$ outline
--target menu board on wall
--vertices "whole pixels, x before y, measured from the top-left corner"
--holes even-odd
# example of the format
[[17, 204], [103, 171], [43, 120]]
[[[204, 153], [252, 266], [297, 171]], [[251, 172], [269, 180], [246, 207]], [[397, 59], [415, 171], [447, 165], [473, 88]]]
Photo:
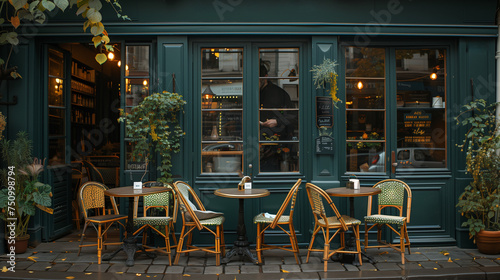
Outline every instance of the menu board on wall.
[[404, 126], [407, 131], [410, 132], [410, 135], [405, 136], [405, 142], [408, 143], [421, 143], [419, 144], [431, 143], [431, 127], [432, 121], [431, 114], [427, 113], [424, 111], [413, 111], [408, 114], [404, 114]]
[[317, 98], [316, 96], [316, 119], [317, 127], [333, 127], [333, 102], [331, 97], [322, 96], [318, 96]]
[[326, 136], [318, 136], [320, 137], [316, 138], [316, 154], [334, 154], [334, 140], [332, 137]]

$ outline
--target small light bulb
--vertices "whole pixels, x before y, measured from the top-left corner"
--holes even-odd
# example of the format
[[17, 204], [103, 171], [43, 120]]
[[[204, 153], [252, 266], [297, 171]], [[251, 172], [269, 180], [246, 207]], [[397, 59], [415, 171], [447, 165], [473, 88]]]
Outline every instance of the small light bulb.
[[148, 82], [147, 80], [144, 80], [143, 83], [144, 86], [147, 86]]
[[121, 67], [121, 61], [118, 61], [117, 63], [118, 67]]
[[357, 88], [361, 90], [364, 86], [362, 82], [360, 80], [357, 84]]
[[436, 80], [437, 78], [437, 74], [436, 73], [432, 73], [430, 76], [431, 81], [432, 80]]
[[109, 52], [108, 54], [108, 58], [109, 60], [113, 60], [114, 58], [115, 57], [113, 52]]

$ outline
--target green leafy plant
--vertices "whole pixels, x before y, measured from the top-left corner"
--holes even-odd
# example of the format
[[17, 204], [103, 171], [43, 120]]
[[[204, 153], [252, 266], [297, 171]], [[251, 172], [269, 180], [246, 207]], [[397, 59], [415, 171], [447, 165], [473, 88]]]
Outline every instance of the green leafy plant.
[[186, 103], [180, 94], [164, 91], [161, 93], [155, 93], [147, 97], [137, 106], [132, 109], [130, 113], [126, 113], [122, 110], [120, 114], [119, 122], [125, 122], [126, 136], [132, 138], [135, 143], [135, 146], [132, 155], [134, 161], [145, 157], [151, 162], [150, 155], [158, 153], [161, 157], [161, 161], [157, 168], [161, 173], [161, 177], [156, 181], [165, 182], [170, 182], [172, 179], [171, 169], [172, 165], [171, 159], [172, 153], [176, 153], [180, 151], [180, 140], [185, 134], [181, 128], [178, 118], [178, 114]]
[[495, 116], [495, 108], [497, 103], [491, 104], [487, 104], [485, 100], [476, 100], [463, 107], [466, 109], [456, 118], [459, 125], [465, 126], [469, 127], [462, 144], [458, 146], [466, 153], [466, 171], [471, 175], [472, 180], [460, 196], [457, 206], [462, 215], [468, 219], [461, 225], [469, 228], [470, 238], [474, 237], [480, 230], [500, 230], [499, 215], [500, 193], [500, 157], [498, 151], [500, 148], [500, 126]]
[[318, 65], [314, 65], [311, 70], [313, 73], [313, 81], [317, 89], [323, 88], [327, 88], [328, 83], [330, 88], [329, 93], [333, 101], [333, 105], [337, 108], [337, 103], [342, 101], [337, 97], [337, 93], [338, 89], [337, 82], [338, 75], [335, 69], [338, 64], [336, 62], [329, 59], [325, 58], [322, 64]]
[[1, 170], [0, 176], [4, 185], [0, 192], [0, 207], [2, 210], [0, 216], [4, 221], [8, 218], [14, 218], [16, 223], [14, 229], [15, 237], [19, 237], [26, 236], [30, 217], [35, 215], [37, 207], [47, 212], [52, 213], [52, 209], [46, 208], [51, 206], [52, 188], [51, 186], [38, 181], [39, 174], [43, 171], [45, 162], [37, 159], [32, 159], [31, 155], [32, 149], [32, 141], [29, 140], [26, 132], [18, 132], [16, 140], [8, 140], [4, 139], [0, 144], [2, 155], [6, 165], [6, 169]]
[[[101, 52], [94, 57], [98, 63], [102, 64], [107, 61], [107, 57], [102, 51], [102, 49], [113, 52], [113, 46], [109, 44], [110, 40], [108, 34], [102, 22], [102, 16], [100, 12], [104, 2], [109, 3], [119, 18], [126, 20], [131, 20], [128, 16], [122, 14], [122, 9], [119, 0], [9, 0], [11, 1], [2, 0], [0, 6], [0, 45], [10, 44], [13, 47], [19, 44], [19, 35], [22, 35], [19, 27], [27, 22], [33, 22], [37, 24], [42, 24], [46, 22], [49, 14], [58, 10], [64, 12], [68, 9], [76, 5], [76, 16], [80, 15], [86, 20], [83, 24], [84, 32], [89, 28], [93, 36], [92, 41], [96, 48], [100, 48]], [[22, 77], [17, 72], [17, 67], [8, 68], [8, 62], [13, 49], [6, 60], [0, 58], [0, 66], [4, 65], [0, 71], [0, 77], [14, 79]]]

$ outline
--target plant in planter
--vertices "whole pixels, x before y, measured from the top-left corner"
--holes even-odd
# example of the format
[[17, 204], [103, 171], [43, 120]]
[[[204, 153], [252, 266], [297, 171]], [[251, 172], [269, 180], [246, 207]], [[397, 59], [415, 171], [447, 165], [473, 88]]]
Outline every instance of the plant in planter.
[[0, 171], [0, 176], [4, 185], [0, 192], [0, 207], [2, 211], [0, 214], [0, 218], [7, 221], [8, 229], [6, 235], [9, 244], [16, 244], [16, 250], [19, 245], [17, 241], [10, 241], [17, 239], [26, 240], [30, 237], [27, 233], [30, 217], [35, 215], [37, 207], [51, 214], [53, 209], [48, 208], [51, 204], [51, 186], [38, 181], [39, 174], [44, 170], [44, 162], [37, 159], [32, 159], [31, 155], [32, 149], [32, 142], [29, 140], [26, 132], [19, 132], [16, 139], [11, 141], [4, 139], [0, 144], [2, 155], [7, 168]]
[[155, 93], [147, 97], [128, 113], [121, 111], [120, 114], [119, 122], [125, 122], [126, 136], [132, 138], [135, 142], [135, 147], [132, 153], [132, 160], [143, 159], [147, 159], [150, 163], [154, 157], [148, 158], [157, 153], [161, 156], [161, 162], [156, 166], [162, 176], [156, 180], [162, 182], [170, 182], [172, 179], [171, 169], [172, 165], [171, 159], [172, 153], [176, 153], [180, 151], [180, 140], [185, 134], [181, 128], [178, 118], [178, 114], [182, 111], [183, 105], [186, 103], [179, 94], [165, 91], [161, 93]]
[[[466, 134], [462, 145], [458, 145], [466, 152], [466, 171], [472, 176], [472, 180], [460, 196], [457, 206], [462, 215], [468, 219], [461, 225], [469, 228], [470, 237], [474, 239], [480, 251], [484, 250], [483, 249], [482, 237], [486, 234], [491, 234], [491, 231], [498, 231], [499, 239], [491, 244], [486, 244], [484, 249], [492, 249], [494, 244], [500, 245], [500, 223], [499, 216], [500, 194], [500, 156], [498, 152], [500, 148], [500, 125], [495, 117], [495, 108], [497, 104], [488, 104], [483, 100], [476, 100], [465, 106], [466, 110], [461, 113], [457, 118], [458, 124], [470, 127]], [[500, 253], [500, 246], [497, 250], [492, 253]], [[465, 117], [462, 121], [461, 117]]]
[[333, 104], [337, 109], [337, 103], [342, 102], [337, 96], [338, 87], [337, 84], [337, 79], [338, 75], [335, 69], [338, 64], [336, 62], [329, 59], [325, 58], [322, 64], [313, 66], [311, 72], [313, 72], [313, 80], [315, 85], [317, 89], [326, 88], [326, 84], [329, 84], [330, 89], [329, 92], [333, 102]]

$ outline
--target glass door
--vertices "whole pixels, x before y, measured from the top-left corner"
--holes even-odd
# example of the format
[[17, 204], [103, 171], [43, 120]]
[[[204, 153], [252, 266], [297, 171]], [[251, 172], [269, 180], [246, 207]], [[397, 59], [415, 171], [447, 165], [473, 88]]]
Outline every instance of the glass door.
[[295, 173], [299, 172], [299, 82], [299, 47], [277, 47], [255, 48], [217, 46], [219, 47], [200, 47], [200, 78], [201, 140], [201, 174], [210, 175], [244, 175]]
[[388, 173], [394, 175], [399, 172], [427, 171], [447, 168], [446, 143], [446, 51], [442, 48], [373, 48], [345, 47], [346, 78], [346, 173]]

